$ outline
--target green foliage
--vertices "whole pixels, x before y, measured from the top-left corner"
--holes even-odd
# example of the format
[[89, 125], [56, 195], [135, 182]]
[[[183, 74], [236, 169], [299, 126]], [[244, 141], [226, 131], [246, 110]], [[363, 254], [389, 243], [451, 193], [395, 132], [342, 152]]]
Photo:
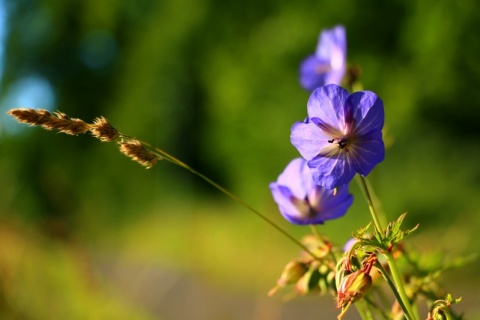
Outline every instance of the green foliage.
[[414, 228], [407, 230], [401, 230], [400, 228], [407, 213], [404, 213], [396, 220], [389, 223], [383, 233], [375, 230], [373, 237], [367, 233], [370, 226], [370, 224], [354, 233], [354, 237], [359, 240], [362, 245], [367, 246], [371, 246], [380, 251], [389, 252], [407, 236], [418, 228], [418, 223]]

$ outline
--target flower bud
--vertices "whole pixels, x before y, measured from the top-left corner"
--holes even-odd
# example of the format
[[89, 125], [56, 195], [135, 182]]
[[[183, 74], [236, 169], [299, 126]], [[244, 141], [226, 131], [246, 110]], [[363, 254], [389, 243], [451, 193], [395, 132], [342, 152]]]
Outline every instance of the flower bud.
[[296, 292], [300, 295], [305, 295], [309, 293], [316, 292], [320, 291], [319, 282], [322, 276], [319, 271], [317, 266], [310, 268], [297, 282], [295, 286]]
[[[304, 244], [309, 250], [312, 253], [318, 258], [321, 259], [327, 256], [332, 250], [332, 246], [328, 239], [321, 240], [317, 235], [311, 234], [307, 234], [309, 235], [304, 236], [302, 240], [302, 244]], [[311, 258], [310, 254], [304, 252], [304, 257], [307, 258]]]
[[305, 262], [297, 260], [292, 260], [285, 266], [283, 271], [280, 277], [277, 281], [277, 285], [269, 291], [268, 295], [271, 296], [279, 289], [285, 287], [286, 285], [294, 283], [301, 279], [308, 270], [309, 264]]
[[372, 284], [372, 279], [369, 274], [362, 270], [358, 270], [344, 277], [341, 282], [337, 295], [337, 308], [344, 308], [364, 297], [370, 288]]

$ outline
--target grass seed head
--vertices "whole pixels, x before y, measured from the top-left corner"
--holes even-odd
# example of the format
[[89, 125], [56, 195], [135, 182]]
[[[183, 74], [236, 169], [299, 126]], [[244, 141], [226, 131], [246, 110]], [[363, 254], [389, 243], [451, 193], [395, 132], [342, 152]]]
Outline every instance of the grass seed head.
[[46, 110], [42, 109], [20, 108], [8, 110], [7, 113], [15, 118], [18, 122], [25, 123], [35, 126], [40, 126], [47, 130], [57, 130], [63, 133], [71, 135], [76, 135], [84, 133], [90, 130], [90, 125], [82, 120], [68, 117], [65, 113], [57, 112], [53, 114]]
[[154, 153], [148, 150], [142, 145], [140, 141], [134, 139], [130, 140], [119, 142], [119, 148], [120, 152], [148, 169], [154, 166], [160, 157]]
[[109, 142], [116, 139], [120, 136], [120, 134], [117, 129], [114, 128], [107, 119], [102, 116], [95, 119], [91, 127], [90, 131], [93, 136], [99, 139], [103, 142]]

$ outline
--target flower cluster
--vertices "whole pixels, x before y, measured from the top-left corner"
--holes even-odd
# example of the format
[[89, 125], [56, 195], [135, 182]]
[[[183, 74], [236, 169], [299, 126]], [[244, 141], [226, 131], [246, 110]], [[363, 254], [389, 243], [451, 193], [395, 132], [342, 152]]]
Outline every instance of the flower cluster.
[[[363, 176], [368, 175], [376, 165], [384, 160], [385, 149], [382, 137], [382, 130], [384, 123], [384, 109], [382, 100], [373, 92], [365, 91], [350, 93], [339, 85], [345, 72], [345, 55], [346, 49], [345, 30], [341, 25], [322, 32], [316, 53], [303, 61], [300, 68], [302, 86], [312, 92], [307, 104], [307, 118], [293, 125], [291, 131], [291, 142], [298, 150], [302, 157], [292, 160], [280, 175], [276, 182], [269, 184], [272, 194], [282, 216], [291, 223], [299, 225], [311, 225], [322, 224], [327, 220], [339, 218], [346, 214], [353, 201], [353, 197], [348, 190], [349, 183], [357, 173]], [[326, 288], [331, 287], [331, 273], [337, 278], [338, 306], [345, 313], [349, 305], [363, 297], [373, 281], [369, 275], [373, 262], [368, 263], [368, 268], [352, 271], [349, 265], [345, 266], [342, 272], [335, 272], [335, 258], [331, 261], [326, 253], [312, 260], [295, 259], [288, 264], [272, 293], [288, 284], [294, 284], [298, 294], [304, 294], [320, 288], [317, 284], [323, 278]], [[327, 248], [323, 251], [335, 256], [328, 241], [319, 238], [316, 248]], [[376, 261], [376, 256], [370, 253], [370, 261]], [[314, 274], [316, 280], [312, 281]]]
[[346, 65], [346, 42], [345, 27], [337, 26], [330, 30], [326, 30], [321, 33], [315, 54], [307, 57], [300, 66], [300, 82], [305, 89], [313, 91], [307, 103], [308, 117], [303, 121], [295, 123], [291, 130], [291, 141], [305, 160], [297, 159], [293, 160], [279, 177], [277, 182], [270, 185], [270, 189], [282, 215], [291, 223], [300, 224], [318, 224], [330, 219], [337, 218], [345, 214], [352, 201], [346, 187], [357, 173], [367, 176], [376, 165], [384, 160], [385, 150], [381, 131], [384, 124], [384, 113], [383, 102], [374, 92], [362, 91], [349, 94], [347, 90], [339, 86], [345, 73]]
[[[401, 230], [404, 214], [383, 228], [373, 203], [365, 177], [371, 173], [375, 166], [385, 160], [385, 148], [382, 135], [384, 123], [384, 106], [382, 100], [372, 91], [359, 91], [350, 93], [340, 85], [346, 71], [346, 39], [344, 26], [337, 26], [321, 33], [315, 54], [308, 56], [300, 65], [300, 84], [311, 93], [307, 103], [307, 116], [305, 120], [294, 123], [291, 129], [290, 141], [302, 157], [292, 160], [278, 177], [277, 181], [270, 184], [270, 189], [281, 214], [288, 222], [299, 225], [316, 225], [344, 216], [352, 204], [353, 197], [348, 190], [350, 181], [358, 174], [361, 187], [366, 197], [375, 228], [373, 234], [367, 233], [368, 227], [360, 229], [342, 250], [336, 248], [317, 229], [313, 228], [314, 245], [305, 242], [303, 255], [287, 264], [275, 288], [270, 291], [269, 295], [288, 285], [293, 285], [297, 294], [302, 295], [313, 292], [333, 291], [337, 298], [337, 308], [342, 309], [338, 319], [342, 318], [352, 304], [363, 299], [382, 277], [389, 284], [397, 299], [389, 314], [381, 310], [381, 317], [417, 319], [410, 303], [423, 294], [430, 298], [439, 294], [421, 284], [411, 284], [409, 296], [402, 281], [411, 281], [416, 277], [409, 275], [401, 276], [394, 261], [404, 254], [404, 247], [400, 242], [418, 227], [408, 230]], [[460, 301], [448, 297], [439, 300], [430, 308], [429, 319], [435, 314], [450, 313], [449, 304]], [[350, 90], [353, 91], [354, 83], [350, 81]], [[413, 269], [421, 270], [415, 264]], [[367, 305], [373, 303], [367, 299]]]

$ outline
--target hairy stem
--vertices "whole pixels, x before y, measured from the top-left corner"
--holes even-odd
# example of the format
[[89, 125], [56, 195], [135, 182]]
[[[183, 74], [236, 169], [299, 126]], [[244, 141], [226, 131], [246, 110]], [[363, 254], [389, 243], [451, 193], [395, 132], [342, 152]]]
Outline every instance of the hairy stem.
[[[393, 280], [394, 286], [390, 286], [394, 292], [396, 297], [400, 304], [405, 315], [408, 320], [415, 320], [414, 314], [409, 300], [407, 295], [405, 291], [404, 285], [392, 254], [389, 252], [383, 252], [383, 254], [386, 258], [388, 263]], [[361, 175], [357, 175], [357, 180], [366, 198], [371, 215], [374, 222], [375, 228], [377, 233], [382, 237], [384, 237], [384, 231], [381, 225], [373, 202], [370, 193], [368, 185], [365, 178]]]
[[393, 279], [396, 288], [398, 292], [403, 303], [403, 309], [406, 317], [413, 320], [415, 319], [413, 310], [410, 303], [409, 299], [405, 291], [402, 279], [397, 267], [394, 259], [392, 254], [389, 252], [384, 254], [387, 260]]
[[382, 227], [376, 211], [374, 205], [369, 189], [368, 185], [366, 181], [365, 177], [362, 176], [358, 174], [357, 173], [356, 177], [361, 189], [364, 194], [365, 198], [366, 198], [369, 209], [374, 222], [375, 228], [380, 234], [383, 234], [383, 229]]
[[[400, 306], [404, 312], [404, 314], [407, 308], [404, 304], [402, 299], [394, 283], [383, 266], [382, 267], [381, 263], [377, 262], [374, 266], [379, 269], [383, 277], [386, 281], [387, 283], [390, 287], [400, 305]], [[406, 317], [410, 320], [411, 318]]]

